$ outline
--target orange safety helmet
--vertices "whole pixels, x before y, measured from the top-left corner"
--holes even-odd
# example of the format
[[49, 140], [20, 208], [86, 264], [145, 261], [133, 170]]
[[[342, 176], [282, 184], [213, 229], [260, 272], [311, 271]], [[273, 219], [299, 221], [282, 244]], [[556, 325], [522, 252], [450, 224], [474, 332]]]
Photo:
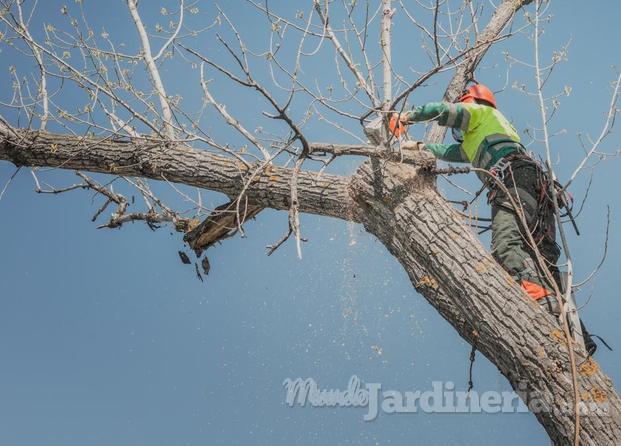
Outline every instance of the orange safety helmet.
[[481, 100], [485, 101], [491, 105], [492, 107], [497, 108], [496, 100], [493, 93], [489, 88], [482, 84], [476, 84], [466, 88], [463, 94], [458, 100], [458, 102], [473, 103], [477, 100]]

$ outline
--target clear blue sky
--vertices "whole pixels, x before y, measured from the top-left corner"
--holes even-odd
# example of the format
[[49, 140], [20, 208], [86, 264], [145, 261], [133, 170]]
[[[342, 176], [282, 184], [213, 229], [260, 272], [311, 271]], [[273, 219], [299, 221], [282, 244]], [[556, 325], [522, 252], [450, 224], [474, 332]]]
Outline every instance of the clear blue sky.
[[[343, 388], [354, 373], [366, 382], [381, 382], [386, 390], [428, 390], [432, 381], [453, 381], [460, 390], [466, 389], [469, 347], [414, 289], [399, 264], [362, 227], [327, 218], [303, 216], [304, 260], [298, 260], [291, 242], [267, 258], [264, 247], [276, 241], [286, 229], [286, 213], [267, 211], [246, 226], [247, 238], [233, 238], [207, 252], [213, 269], [203, 284], [196, 279], [193, 268], [181, 264], [176, 251], [183, 248], [180, 236], [167, 228], [153, 232], [139, 223], [116, 230], [97, 230], [90, 218], [102, 202], [87, 191], [49, 197], [35, 194], [31, 175], [23, 168], [0, 201], [0, 389], [0, 443], [15, 445], [272, 445], [276, 444], [399, 445], [549, 444], [545, 433], [531, 414], [417, 415], [381, 415], [375, 422], [363, 422], [364, 409], [285, 407], [283, 379], [312, 376], [323, 388]], [[553, 131], [567, 130], [553, 140], [560, 178], [566, 178], [581, 157], [576, 133], [599, 134], [608, 105], [611, 85], [620, 61], [618, 21], [621, 5], [613, 0], [594, 2], [554, 2], [549, 10], [553, 17], [542, 39], [544, 58], [550, 60], [552, 51], [570, 42], [567, 62], [559, 66], [549, 83], [550, 93], [571, 85], [572, 95], [561, 98], [561, 108], [552, 124]], [[597, 166], [588, 203], [579, 219], [582, 237], [571, 236], [577, 279], [584, 278], [598, 263], [603, 249], [606, 207], [610, 204], [612, 220], [607, 260], [595, 281], [578, 295], [579, 304], [594, 295], [582, 314], [590, 329], [621, 349], [619, 283], [621, 200], [617, 193], [619, 160], [611, 159]], [[127, 52], [135, 48], [135, 31], [123, 2], [84, 1], [95, 30], [105, 27], [118, 42], [127, 42]], [[532, 43], [523, 35], [499, 45], [482, 66], [477, 76], [498, 91], [505, 82], [506, 73], [501, 50], [532, 60]], [[221, 4], [255, 49], [263, 48], [268, 24], [241, 0]], [[238, 91], [212, 73], [216, 94], [253, 129], [265, 104]], [[200, 104], [196, 73], [185, 64], [167, 64], [163, 74], [170, 92], [183, 94], [188, 108], [195, 110]], [[538, 123], [536, 103], [510, 89], [498, 95], [500, 106], [520, 130]], [[416, 63], [419, 36], [398, 12], [394, 39], [400, 43], [395, 62], [408, 77], [407, 67]], [[489, 362], [478, 354], [473, 376], [476, 390], [509, 390], [508, 383]], [[7, 67], [22, 60], [4, 43], [0, 55], [0, 100], [10, 100], [11, 82]], [[45, 1], [33, 19], [39, 34], [43, 23], [64, 23], [59, 11], [63, 2]], [[621, 382], [621, 358], [601, 347], [596, 358], [616, 383]], [[343, 137], [317, 123], [308, 126], [309, 139], [343, 142]], [[153, 29], [162, 5], [174, 10], [174, 2], [142, 2], [140, 6]], [[412, 102], [421, 103], [441, 96], [442, 80], [418, 92]], [[77, 182], [73, 172], [45, 172], [47, 182], [60, 186]], [[305, 72], [309, 77], [334, 65], [330, 52], [324, 52]], [[509, 79], [532, 85], [532, 71], [515, 67]], [[211, 34], [194, 46], [222, 57]], [[183, 200], [165, 185], [158, 188], [169, 203], [183, 207]], [[618, 127], [602, 147], [611, 151], [621, 148]], [[223, 141], [238, 142], [224, 124], [212, 126]], [[351, 172], [360, 160], [346, 160], [331, 170], [336, 173]], [[1, 162], [0, 188], [14, 172], [14, 166]], [[206, 18], [213, 17], [213, 2], [198, 2]], [[75, 103], [77, 95], [69, 93], [57, 99], [62, 105]], [[587, 175], [579, 178], [574, 192], [581, 199]], [[223, 197], [206, 193], [206, 203], [221, 205]], [[461, 179], [461, 183], [475, 188], [475, 179]], [[297, 104], [293, 111], [301, 117], [306, 110]], [[455, 190], [442, 183], [448, 195], [458, 196]], [[272, 8], [292, 5], [270, 1]], [[531, 147], [542, 154], [540, 144]]]

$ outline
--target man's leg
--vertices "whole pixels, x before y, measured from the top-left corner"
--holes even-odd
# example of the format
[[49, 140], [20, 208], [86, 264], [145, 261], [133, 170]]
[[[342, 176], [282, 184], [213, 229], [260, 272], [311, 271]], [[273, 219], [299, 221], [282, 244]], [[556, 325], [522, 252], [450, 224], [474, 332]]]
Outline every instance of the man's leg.
[[[552, 293], [553, 286], [548, 282], [533, 250], [528, 247], [526, 234], [522, 234], [522, 227], [506, 196], [500, 193], [492, 203], [492, 254], [499, 263], [522, 287], [525, 291], [551, 313], [557, 316], [561, 314], [556, 297]], [[538, 230], [535, 237], [539, 243], [538, 249], [559, 289], [563, 290], [557, 265], [560, 249], [556, 242], [556, 231], [554, 214], [551, 208], [532, 207], [533, 198], [540, 195], [541, 182], [537, 179], [538, 171], [528, 168], [514, 170], [514, 180], [509, 188], [515, 202], [520, 203], [530, 229], [536, 225]], [[597, 346], [580, 320], [586, 350], [590, 356], [595, 352]], [[538, 215], [538, 211], [544, 214]]]
[[492, 204], [492, 255], [505, 270], [514, 278], [531, 297], [538, 300], [552, 294], [551, 288], [542, 277], [533, 258], [526, 248], [525, 242], [515, 213], [500, 205]]

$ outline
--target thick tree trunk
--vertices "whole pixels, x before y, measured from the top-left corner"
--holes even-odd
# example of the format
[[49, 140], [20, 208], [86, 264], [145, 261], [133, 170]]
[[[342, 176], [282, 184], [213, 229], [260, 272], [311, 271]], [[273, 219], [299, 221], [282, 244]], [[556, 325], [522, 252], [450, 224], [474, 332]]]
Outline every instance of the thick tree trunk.
[[[460, 217], [436, 190], [434, 178], [417, 167], [373, 158], [363, 164], [352, 178], [311, 173], [300, 174], [300, 210], [360, 222], [386, 246], [405, 268], [414, 287], [471, 343], [476, 339], [478, 349], [493, 362], [527, 403], [535, 401], [534, 412], [555, 443], [561, 445], [572, 443], [574, 425], [572, 384], [567, 351], [560, 328], [554, 319], [530, 300], [483, 248], [472, 231], [462, 224]], [[252, 171], [241, 163], [187, 147], [170, 148], [129, 141], [107, 141], [31, 132], [0, 126], [0, 159], [27, 166], [40, 166], [147, 177], [216, 190], [233, 197], [241, 193]], [[585, 403], [595, 403], [600, 411], [583, 415], [581, 435], [582, 445], [621, 445], [621, 401], [610, 380], [593, 361], [579, 367], [580, 394]], [[260, 170], [245, 191], [250, 203], [285, 210], [289, 205], [291, 170], [272, 167]], [[420, 153], [421, 164], [429, 164], [431, 155]]]
[[[493, 362], [534, 412], [554, 443], [561, 445], [572, 444], [574, 426], [572, 381], [567, 350], [558, 323], [527, 296], [514, 281], [483, 248], [472, 231], [463, 225], [460, 217], [437, 192], [430, 177], [416, 174], [414, 168], [388, 163], [379, 172], [368, 163], [361, 167], [353, 182], [354, 197], [365, 209], [362, 222], [367, 230], [377, 236], [405, 268], [414, 286], [469, 343], [477, 331], [477, 349]], [[610, 379], [600, 370], [595, 362], [589, 361], [579, 367], [580, 394], [585, 404], [594, 403], [600, 412], [582, 415], [581, 444], [604, 445], [621, 444], [621, 402]], [[585, 359], [581, 352], [577, 352], [580, 361]]]

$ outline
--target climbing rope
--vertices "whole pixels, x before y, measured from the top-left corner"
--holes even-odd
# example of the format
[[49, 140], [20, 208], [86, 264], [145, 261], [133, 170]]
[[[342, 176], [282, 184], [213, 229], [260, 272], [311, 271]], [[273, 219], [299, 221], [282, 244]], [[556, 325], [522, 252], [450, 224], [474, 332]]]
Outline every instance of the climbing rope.
[[469, 358], [470, 363], [469, 366], [469, 371], [468, 384], [467, 393], [469, 394], [472, 389], [474, 385], [472, 376], [474, 361], [475, 363], [475, 356], [477, 348], [478, 338], [478, 332], [475, 330], [473, 330], [473, 341], [471, 350]]

